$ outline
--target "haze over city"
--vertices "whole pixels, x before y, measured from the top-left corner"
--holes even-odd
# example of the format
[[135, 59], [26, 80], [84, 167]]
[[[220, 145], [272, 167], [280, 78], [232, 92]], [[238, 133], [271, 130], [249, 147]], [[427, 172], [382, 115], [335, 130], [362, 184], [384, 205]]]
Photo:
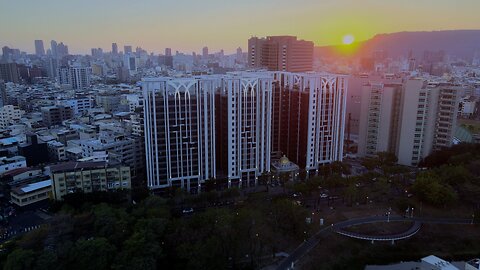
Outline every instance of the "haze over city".
[[340, 270], [480, 270], [480, 0], [471, 0], [156, 0], [21, 0], [0, 2], [0, 269], [97, 270], [216, 269], [251, 270]]
[[111, 43], [130, 44], [158, 53], [166, 47], [185, 52], [199, 52], [204, 45], [213, 50], [223, 49], [232, 54], [238, 46], [245, 48], [245, 40], [252, 36], [281, 35], [293, 35], [306, 40], [311, 40], [318, 46], [341, 44], [343, 36], [350, 34], [358, 41], [366, 40], [377, 34], [407, 31], [426, 31], [480, 28], [478, 13], [480, 2], [475, 0], [451, 1], [447, 0], [395, 1], [369, 0], [365, 1], [349, 0], [328, 0], [324, 1], [312, 0], [249, 0], [241, 1], [207, 0], [202, 1], [190, 0], [175, 1], [171, 0], [157, 1], [153, 0], [141, 1], [114, 0], [97, 1], [93, 0], [75, 1], [50, 0], [46, 1], [26, 0], [22, 1], [6, 1], [1, 2], [0, 19], [0, 46], [17, 47], [24, 51], [33, 52], [32, 39], [62, 40], [69, 44], [72, 53], [87, 53], [91, 47], [109, 48]]

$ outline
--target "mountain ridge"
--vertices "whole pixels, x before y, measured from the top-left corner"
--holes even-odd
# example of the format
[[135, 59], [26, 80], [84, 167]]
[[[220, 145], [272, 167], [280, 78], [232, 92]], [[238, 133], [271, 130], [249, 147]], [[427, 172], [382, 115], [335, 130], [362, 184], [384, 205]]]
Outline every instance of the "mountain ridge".
[[[357, 49], [351, 56], [356, 57], [368, 56], [374, 51], [382, 50], [387, 51], [389, 57], [407, 56], [411, 50], [415, 57], [421, 57], [425, 51], [438, 51], [443, 50], [448, 54], [471, 60], [475, 51], [480, 49], [480, 30], [472, 29], [465, 30], [448, 30], [426, 31], [406, 31], [391, 33], [385, 33], [377, 34], [369, 40], [356, 43]], [[318, 56], [335, 56], [337, 49], [346, 46], [342, 45], [322, 46], [315, 47], [315, 54]]]

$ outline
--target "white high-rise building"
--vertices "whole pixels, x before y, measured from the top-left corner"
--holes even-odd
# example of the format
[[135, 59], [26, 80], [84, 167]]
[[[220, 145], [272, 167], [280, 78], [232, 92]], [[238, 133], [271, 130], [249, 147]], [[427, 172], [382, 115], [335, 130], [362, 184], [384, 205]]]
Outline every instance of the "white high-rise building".
[[90, 86], [90, 79], [92, 71], [92, 69], [93, 68], [89, 67], [74, 66], [70, 68], [70, 72], [71, 84], [74, 90], [75, 89], [82, 89], [86, 88]]
[[200, 191], [202, 183], [210, 179], [226, 179], [228, 186], [246, 187], [256, 185], [258, 176], [271, 170], [272, 154], [287, 154], [292, 156], [290, 159], [309, 171], [315, 171], [323, 164], [342, 159], [346, 93], [347, 89], [346, 77], [333, 75], [311, 73], [299, 74], [280, 72], [246, 72], [229, 74], [224, 76], [203, 76], [187, 78], [147, 78], [142, 81], [144, 96], [144, 120], [148, 186], [153, 189], [174, 186], [185, 188], [193, 192]]
[[373, 156], [380, 152], [389, 152], [397, 155], [399, 164], [410, 166], [415, 166], [433, 151], [448, 147], [452, 145], [457, 118], [460, 92], [460, 87], [450, 83], [428, 82], [424, 79], [409, 79], [402, 83], [379, 83], [371, 82], [363, 87], [362, 102], [359, 127], [360, 131], [358, 150], [358, 156]]
[[92, 68], [90, 67], [84, 67], [77, 65], [70, 67], [61, 67], [57, 69], [57, 77], [59, 84], [64, 85], [70, 85], [74, 89], [83, 89], [89, 87], [91, 82], [89, 81], [91, 80]]

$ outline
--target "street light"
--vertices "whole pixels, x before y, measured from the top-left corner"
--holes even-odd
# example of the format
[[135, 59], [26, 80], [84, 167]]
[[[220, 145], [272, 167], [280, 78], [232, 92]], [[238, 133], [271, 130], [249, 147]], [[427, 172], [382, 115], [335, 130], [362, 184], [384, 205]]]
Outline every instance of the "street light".
[[414, 209], [412, 206], [411, 211], [411, 216], [409, 217], [413, 218]]

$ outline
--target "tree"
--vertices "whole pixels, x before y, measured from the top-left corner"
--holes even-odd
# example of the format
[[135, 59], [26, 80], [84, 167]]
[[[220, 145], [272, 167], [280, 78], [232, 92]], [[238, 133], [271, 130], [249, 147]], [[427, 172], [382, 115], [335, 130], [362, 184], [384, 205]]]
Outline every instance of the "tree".
[[77, 241], [72, 249], [71, 249], [69, 254], [68, 269], [79, 270], [89, 270], [87, 269], [96, 270], [109, 269], [113, 259], [115, 255], [116, 248], [108, 242], [107, 238], [92, 238], [86, 240], [82, 239]]
[[38, 270], [47, 270], [60, 269], [59, 265], [58, 264], [58, 259], [56, 254], [51, 251], [45, 250], [38, 257], [36, 261], [36, 265], [35, 269]]
[[348, 185], [347, 188], [344, 189], [344, 197], [349, 201], [349, 205], [352, 205], [354, 201], [357, 197], [357, 189], [353, 183], [352, 183]]
[[8, 256], [4, 266], [4, 270], [28, 270], [33, 269], [34, 262], [35, 258], [35, 253], [31, 250], [26, 250], [19, 248], [20, 249], [16, 249], [11, 253]]
[[429, 171], [418, 175], [413, 187], [414, 192], [418, 195], [424, 200], [434, 205], [441, 205], [445, 206], [451, 203], [457, 199], [457, 195], [451, 186], [446, 183], [442, 183], [440, 177], [433, 172]]

